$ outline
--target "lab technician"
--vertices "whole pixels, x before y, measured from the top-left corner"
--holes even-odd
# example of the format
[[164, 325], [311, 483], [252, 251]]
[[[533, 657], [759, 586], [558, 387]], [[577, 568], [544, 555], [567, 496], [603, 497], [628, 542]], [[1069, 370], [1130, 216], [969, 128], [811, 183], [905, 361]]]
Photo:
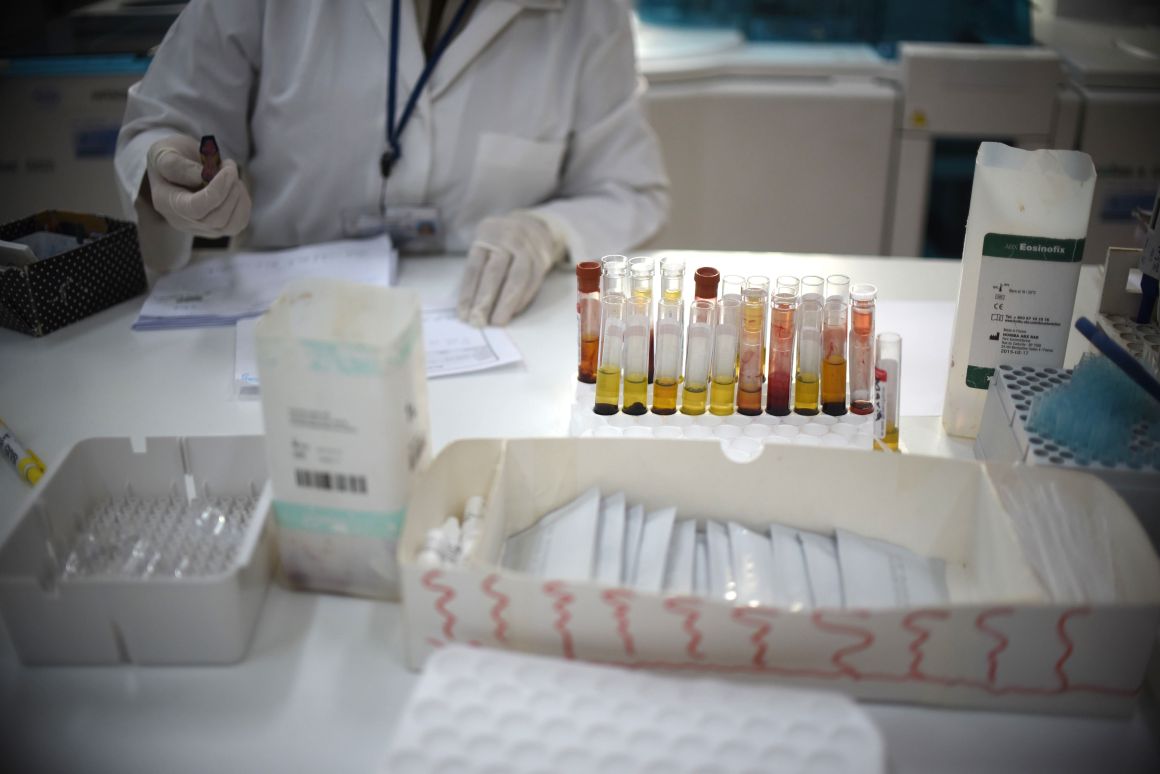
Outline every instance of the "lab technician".
[[[115, 157], [119, 182], [136, 215], [145, 261], [155, 271], [169, 271], [187, 262], [192, 236], [236, 236], [251, 248], [278, 248], [358, 236], [387, 227], [397, 242], [419, 235], [446, 251], [468, 253], [460, 284], [459, 314], [474, 324], [505, 324], [531, 302], [550, 267], [567, 257], [582, 260], [627, 250], [659, 230], [668, 210], [667, 183], [656, 140], [643, 115], [628, 9], [622, 0], [360, 0], [326, 3], [309, 0], [192, 0], [172, 26], [143, 79], [131, 88]], [[208, 186], [201, 183], [198, 137], [213, 133], [226, 162]]]

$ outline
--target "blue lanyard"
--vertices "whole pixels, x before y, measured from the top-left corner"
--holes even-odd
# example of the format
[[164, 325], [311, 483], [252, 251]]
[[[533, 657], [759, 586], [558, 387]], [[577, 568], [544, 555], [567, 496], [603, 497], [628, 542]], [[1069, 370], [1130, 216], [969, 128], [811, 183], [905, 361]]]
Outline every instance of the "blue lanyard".
[[389, 146], [380, 159], [380, 169], [384, 179], [389, 177], [394, 161], [401, 157], [400, 137], [410, 119], [420, 95], [435, 67], [463, 21], [472, 0], [462, 0], [447, 30], [439, 39], [423, 69], [407, 101], [400, 119], [396, 123], [397, 82], [399, 47], [399, 32], [400, 0], [393, 0], [391, 20], [389, 71], [387, 107], [387, 142]]

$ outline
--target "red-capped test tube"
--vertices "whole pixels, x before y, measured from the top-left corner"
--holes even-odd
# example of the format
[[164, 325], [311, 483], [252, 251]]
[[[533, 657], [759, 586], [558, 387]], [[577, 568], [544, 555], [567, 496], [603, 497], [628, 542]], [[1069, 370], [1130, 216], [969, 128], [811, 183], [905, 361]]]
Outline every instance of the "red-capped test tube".
[[595, 261], [580, 262], [576, 267], [577, 285], [578, 361], [578, 381], [592, 384], [596, 383], [597, 362], [599, 346], [601, 309], [600, 302], [601, 265]]

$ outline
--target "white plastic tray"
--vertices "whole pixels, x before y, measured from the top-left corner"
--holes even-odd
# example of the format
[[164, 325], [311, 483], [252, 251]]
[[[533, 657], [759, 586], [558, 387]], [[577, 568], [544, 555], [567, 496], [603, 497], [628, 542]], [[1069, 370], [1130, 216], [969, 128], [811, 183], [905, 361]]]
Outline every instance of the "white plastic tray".
[[[237, 662], [245, 655], [269, 582], [271, 561], [265, 457], [262, 436], [190, 438], [158, 437], [137, 444], [126, 438], [90, 438], [75, 445], [38, 485], [19, 512], [17, 524], [0, 547], [0, 611], [20, 658], [27, 664], [204, 664]], [[157, 545], [182, 538], [160, 516], [204, 513], [204, 504], [232, 503], [235, 533], [228, 543], [206, 548], [193, 540], [174, 547], [174, 552], [191, 560], [145, 569], [143, 563], [89, 563], [85, 572], [72, 572], [67, 560], [97, 518], [139, 520], [131, 528]], [[171, 505], [170, 509], [144, 509], [145, 516], [116, 512], [124, 502]], [[252, 500], [257, 502], [248, 518], [236, 516], [237, 505]]]
[[754, 772], [874, 774], [887, 771], [882, 737], [866, 714], [849, 698], [830, 692], [794, 690], [765, 684], [745, 685], [723, 680], [656, 674], [483, 649], [453, 646], [441, 649], [429, 661], [401, 719], [383, 771], [398, 774], [414, 772], [611, 772]]

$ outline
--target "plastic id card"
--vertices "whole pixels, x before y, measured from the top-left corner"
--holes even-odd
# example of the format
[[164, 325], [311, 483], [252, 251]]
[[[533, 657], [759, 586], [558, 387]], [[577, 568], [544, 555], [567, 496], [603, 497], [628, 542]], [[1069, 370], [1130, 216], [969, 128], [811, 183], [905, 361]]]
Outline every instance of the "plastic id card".
[[774, 600], [772, 567], [773, 559], [769, 539], [763, 535], [731, 521], [728, 525], [728, 532], [734, 578], [736, 582], [736, 602], [740, 604], [772, 604]]
[[725, 526], [717, 521], [708, 521], [705, 526], [707, 565], [707, 578], [708, 594], [712, 598], [734, 602], [738, 596], [734, 576], [729, 537]]
[[671, 507], [649, 512], [645, 516], [636, 568], [635, 587], [643, 591], [658, 593], [663, 589], [669, 546], [673, 531], [676, 509]]
[[444, 225], [438, 208], [429, 206], [393, 206], [386, 209], [385, 218], [385, 225], [393, 243], [399, 251], [413, 254], [420, 253], [438, 253], [443, 252], [445, 240]]
[[945, 604], [949, 601], [944, 562], [940, 559], [921, 556], [903, 547], [838, 529], [837, 534], [837, 545], [845, 604], [854, 608], [902, 608]]
[[802, 546], [797, 537], [797, 530], [777, 524], [770, 524], [768, 529], [773, 558], [773, 602], [775, 606], [791, 610], [806, 610], [812, 607], [810, 587]]
[[798, 536], [803, 552], [808, 575], [813, 606], [817, 608], [842, 608], [844, 604], [842, 584], [835, 539], [809, 532], [799, 531]]
[[594, 488], [586, 491], [577, 499], [558, 508], [527, 528], [510, 536], [505, 543], [502, 565], [508, 569], [550, 579], [584, 581], [592, 579], [596, 535], [601, 501], [599, 490]]
[[623, 570], [624, 545], [625, 541], [626, 501], [624, 493], [620, 492], [603, 498], [600, 508], [600, 518], [597, 536], [597, 552], [595, 560], [594, 580], [606, 585], [615, 586], [620, 584]]
[[625, 521], [625, 532], [621, 584], [625, 586], [634, 586], [637, 574], [637, 565], [644, 520], [644, 507], [640, 505], [635, 505], [627, 509]]
[[673, 528], [672, 537], [669, 549], [664, 585], [664, 589], [667, 593], [685, 595], [692, 594], [694, 583], [694, 567], [697, 539], [696, 521], [688, 518], [676, 522]]

